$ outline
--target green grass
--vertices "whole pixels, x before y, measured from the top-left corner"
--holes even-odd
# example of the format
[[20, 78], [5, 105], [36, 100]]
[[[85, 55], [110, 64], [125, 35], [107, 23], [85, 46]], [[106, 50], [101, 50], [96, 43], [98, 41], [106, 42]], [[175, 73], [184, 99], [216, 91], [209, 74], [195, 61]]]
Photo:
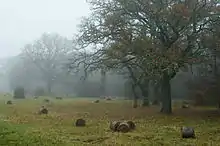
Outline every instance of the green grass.
[[[162, 145], [172, 146], [171, 145], [179, 146], [216, 145], [220, 145], [220, 114], [208, 108], [179, 109], [178, 107], [174, 107], [174, 114], [167, 116], [159, 114], [159, 107], [142, 108], [132, 109], [130, 101], [117, 100], [109, 101], [101, 100], [100, 103], [93, 103], [91, 99], [76, 99], [52, 100], [52, 103], [48, 104], [43, 103], [43, 99], [33, 100], [35, 99], [13, 100], [14, 104], [12, 105], [6, 105], [5, 102], [7, 97], [5, 97], [0, 100], [0, 145], [15, 146], [36, 146], [61, 146], [104, 145], [119, 145], [124, 146], [153, 145], [157, 146]], [[109, 122], [112, 120], [133, 120], [137, 126], [136, 130], [125, 134], [119, 133], [112, 133], [109, 129]], [[180, 126], [191, 126], [195, 128], [197, 139], [182, 139], [180, 135]], [[78, 118], [84, 118], [87, 122], [87, 126], [79, 128], [74, 126], [74, 121]], [[37, 115], [36, 113], [41, 105], [46, 105], [49, 110], [49, 115]]]

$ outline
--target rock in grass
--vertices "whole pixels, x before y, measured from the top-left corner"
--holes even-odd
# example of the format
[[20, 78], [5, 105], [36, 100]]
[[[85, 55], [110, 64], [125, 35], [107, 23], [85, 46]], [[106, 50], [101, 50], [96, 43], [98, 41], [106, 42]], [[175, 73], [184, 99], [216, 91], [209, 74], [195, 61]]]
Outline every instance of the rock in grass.
[[83, 119], [77, 119], [75, 123], [75, 126], [78, 127], [82, 127], [86, 126], [86, 121]]
[[6, 104], [11, 105], [12, 103], [12, 101], [10, 100], [6, 102]]
[[130, 130], [134, 130], [136, 127], [135, 123], [132, 121], [127, 121], [128, 126], [129, 124]]
[[181, 127], [181, 134], [182, 138], [195, 138], [195, 132], [193, 128], [191, 127]]
[[130, 131], [131, 130], [129, 124], [127, 122], [124, 122], [120, 123], [117, 129], [117, 131], [124, 133], [126, 133]]
[[48, 114], [48, 109], [43, 106], [42, 106], [39, 111], [38, 114]]
[[117, 132], [118, 130], [118, 126], [119, 126], [121, 122], [119, 121], [114, 121], [110, 122], [110, 128], [113, 132]]

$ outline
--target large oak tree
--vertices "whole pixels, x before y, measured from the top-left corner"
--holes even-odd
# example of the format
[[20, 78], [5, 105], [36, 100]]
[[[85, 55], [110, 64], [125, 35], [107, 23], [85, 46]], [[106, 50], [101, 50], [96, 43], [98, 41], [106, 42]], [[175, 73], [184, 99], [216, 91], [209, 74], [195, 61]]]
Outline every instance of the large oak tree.
[[86, 66], [90, 66], [93, 69], [99, 69], [101, 63], [110, 69], [121, 69], [126, 68], [131, 77], [134, 69], [136, 72], [135, 77], [133, 81], [143, 87], [149, 79], [156, 79], [161, 85], [161, 91], [163, 96], [161, 99], [162, 105], [161, 112], [166, 113], [172, 113], [171, 96], [171, 91], [170, 80], [174, 78], [179, 69], [187, 64], [191, 64], [202, 61], [208, 54], [207, 48], [203, 46], [201, 41], [202, 33], [210, 33], [213, 26], [209, 24], [219, 21], [219, 12], [217, 9], [217, 1], [199, 0], [147, 0], [88, 0], [91, 6], [92, 14], [83, 20], [80, 29], [78, 40], [78, 44], [83, 48], [87, 47], [94, 48], [89, 55], [92, 61]]

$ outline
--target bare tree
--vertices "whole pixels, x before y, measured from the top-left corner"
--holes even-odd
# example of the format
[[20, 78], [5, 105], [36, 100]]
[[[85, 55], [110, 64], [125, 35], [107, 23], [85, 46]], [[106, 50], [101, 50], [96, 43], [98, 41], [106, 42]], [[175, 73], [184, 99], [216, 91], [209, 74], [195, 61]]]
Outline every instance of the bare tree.
[[32, 61], [40, 70], [42, 74], [42, 78], [46, 83], [47, 89], [49, 94], [50, 94], [55, 80], [57, 79], [57, 75], [62, 71], [62, 67], [65, 62], [67, 56], [71, 53], [72, 49], [72, 41], [68, 40], [67, 38], [63, 37], [58, 34], [54, 33], [48, 34], [49, 33], [44, 33], [41, 37], [32, 44], [28, 44], [23, 48], [22, 53], [23, 56], [26, 61]]

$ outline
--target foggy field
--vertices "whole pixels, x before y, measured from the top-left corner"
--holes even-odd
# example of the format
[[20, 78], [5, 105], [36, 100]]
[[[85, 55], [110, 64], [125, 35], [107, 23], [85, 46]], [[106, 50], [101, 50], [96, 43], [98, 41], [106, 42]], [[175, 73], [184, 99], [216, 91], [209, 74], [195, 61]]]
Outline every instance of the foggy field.
[[[206, 108], [206, 112], [202, 112], [202, 109], [193, 110], [187, 109], [174, 109], [174, 114], [169, 116], [161, 115], [156, 112], [160, 109], [156, 107], [132, 109], [130, 101], [116, 100], [110, 101], [100, 100], [100, 103], [93, 103], [94, 100], [82, 99], [75, 99], [51, 100], [51, 103], [47, 104], [49, 111], [49, 115], [37, 115], [36, 113], [43, 102], [43, 99], [36, 99], [14, 100], [12, 105], [6, 105], [4, 99], [1, 99], [0, 111], [1, 116], [0, 129], [0, 145], [14, 145], [18, 142], [21, 146], [28, 145], [32, 146], [37, 145], [46, 146], [51, 145], [65, 145], [69, 146], [76, 145], [122, 145], [126, 146], [133, 145], [200, 145], [218, 145], [220, 138], [220, 117], [217, 118], [215, 112], [210, 112]], [[136, 124], [137, 128], [133, 131], [125, 134], [121, 133], [112, 133], [109, 129], [109, 121], [114, 120], [133, 120]], [[190, 126], [195, 127], [197, 139], [184, 139], [180, 138], [180, 126]], [[74, 127], [74, 121], [78, 118], [85, 118], [87, 127]]]

